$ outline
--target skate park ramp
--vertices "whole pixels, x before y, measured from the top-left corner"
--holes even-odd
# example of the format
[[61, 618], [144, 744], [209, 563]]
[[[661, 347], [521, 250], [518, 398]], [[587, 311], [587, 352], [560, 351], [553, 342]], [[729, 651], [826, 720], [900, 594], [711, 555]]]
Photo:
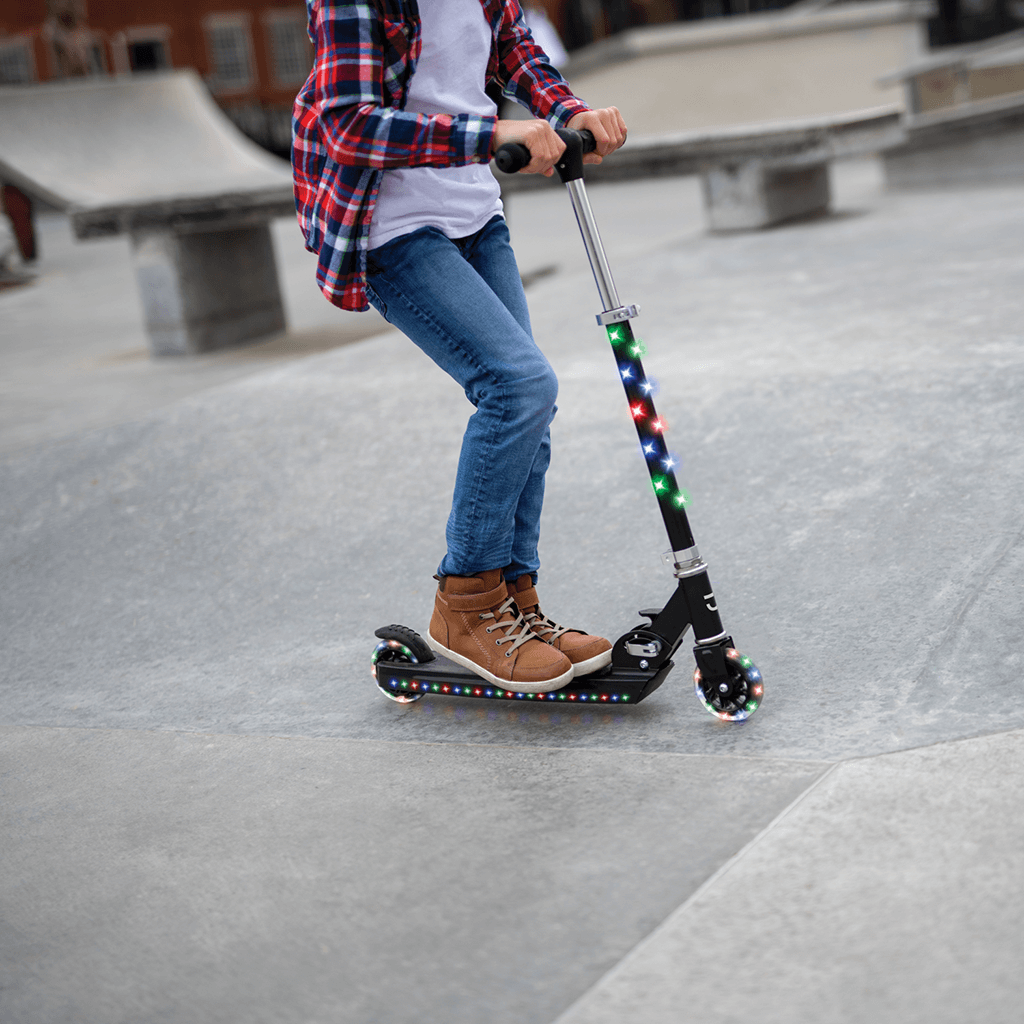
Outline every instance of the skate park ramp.
[[5, 87], [0, 92], [0, 178], [70, 213], [83, 231], [110, 233], [121, 229], [118, 223], [143, 210], [153, 220], [201, 210], [263, 207], [282, 216], [293, 209], [290, 171], [286, 163], [249, 142], [222, 114], [195, 73], [188, 69], [149, 75]]
[[[393, 621], [426, 628], [467, 404], [458, 389], [396, 332], [198, 390], [0, 457], [0, 771], [4, 786], [0, 1017], [7, 1024], [268, 1021], [646, 1024], [1017, 1021], [1021, 1000], [1023, 706], [1019, 698], [1024, 611], [1022, 254], [1024, 186], [886, 195], [875, 161], [835, 168], [835, 215], [756, 234], [707, 236], [695, 179], [601, 185], [590, 194], [622, 300], [639, 303], [646, 360], [726, 627], [766, 676], [765, 704], [742, 726], [719, 724], [695, 701], [686, 649], [663, 687], [637, 707], [554, 710], [429, 697], [404, 708], [379, 695], [368, 672], [375, 628]], [[616, 637], [671, 591], [661, 526], [608, 344], [592, 319], [599, 303], [564, 193], [517, 196], [512, 226], [523, 271], [553, 260], [565, 268], [529, 290], [535, 334], [561, 379], [544, 524], [540, 588], [545, 610], [561, 621]], [[90, 306], [104, 274], [129, 273], [124, 239], [97, 239], [95, 267], [68, 258], [74, 242], [45, 235], [38, 285], [0, 294], [0, 341], [70, 361], [87, 331], [124, 339], [139, 325], [112, 301]], [[95, 402], [154, 385], [125, 365], [103, 377]]]

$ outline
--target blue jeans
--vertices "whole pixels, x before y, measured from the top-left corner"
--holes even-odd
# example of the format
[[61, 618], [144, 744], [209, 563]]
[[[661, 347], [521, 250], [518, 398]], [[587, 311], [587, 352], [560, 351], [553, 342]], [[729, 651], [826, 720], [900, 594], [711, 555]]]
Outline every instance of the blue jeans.
[[438, 569], [439, 575], [470, 575], [502, 567], [508, 580], [539, 570], [538, 544], [545, 475], [550, 459], [550, 424], [556, 410], [557, 381], [552, 368], [533, 340], [525, 297], [504, 218], [496, 216], [474, 235], [452, 240], [430, 226], [393, 239], [366, 254], [369, 302], [460, 384], [476, 410], [470, 417], [461, 449], [452, 508], [446, 528], [447, 551]]

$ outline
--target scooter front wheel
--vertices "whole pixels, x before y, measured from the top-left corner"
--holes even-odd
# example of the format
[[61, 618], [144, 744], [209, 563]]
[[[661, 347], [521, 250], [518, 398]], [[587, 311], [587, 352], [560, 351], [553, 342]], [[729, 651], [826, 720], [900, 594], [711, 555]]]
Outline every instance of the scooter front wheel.
[[724, 721], [736, 722], [745, 720], [758, 709], [763, 698], [763, 679], [760, 672], [751, 660], [733, 648], [725, 650], [725, 656], [728, 678], [715, 683], [705, 683], [700, 668], [694, 670], [695, 694], [709, 713]]

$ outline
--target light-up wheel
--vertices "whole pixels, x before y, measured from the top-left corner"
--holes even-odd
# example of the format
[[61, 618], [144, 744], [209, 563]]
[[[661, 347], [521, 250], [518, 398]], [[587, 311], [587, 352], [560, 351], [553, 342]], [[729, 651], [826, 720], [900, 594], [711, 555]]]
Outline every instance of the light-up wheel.
[[411, 691], [406, 687], [397, 689], [391, 686], [387, 674], [387, 664], [397, 662], [417, 664], [419, 660], [413, 653], [409, 646], [396, 639], [384, 639], [376, 646], [371, 659], [371, 672], [381, 692], [390, 699], [398, 703], [407, 704], [414, 702], [423, 696], [422, 692]]
[[730, 648], [725, 651], [725, 656], [728, 678], [715, 684], [705, 684], [699, 667], [694, 672], [694, 679], [696, 696], [710, 713], [724, 721], [743, 721], [756, 711], [763, 698], [763, 680], [760, 672], [751, 660], [734, 649]]

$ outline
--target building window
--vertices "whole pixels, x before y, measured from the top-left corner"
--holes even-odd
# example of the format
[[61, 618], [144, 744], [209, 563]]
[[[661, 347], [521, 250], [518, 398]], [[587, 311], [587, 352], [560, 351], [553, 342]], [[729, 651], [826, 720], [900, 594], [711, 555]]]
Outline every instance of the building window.
[[127, 50], [129, 65], [132, 72], [140, 72], [155, 71], [168, 68], [170, 64], [167, 44], [164, 38], [140, 38], [127, 40]]
[[29, 41], [24, 39], [6, 39], [0, 41], [0, 84], [15, 84], [31, 82], [35, 80], [35, 71], [33, 55]]
[[276, 84], [283, 86], [299, 85], [304, 82], [312, 66], [311, 45], [308, 36], [304, 11], [300, 9], [293, 11], [271, 11], [264, 16], [269, 42], [271, 66]]
[[237, 91], [249, 89], [254, 83], [253, 66], [249, 25], [245, 16], [214, 15], [208, 18], [205, 25], [212, 72], [210, 87], [216, 91]]
[[130, 27], [113, 35], [110, 39], [110, 52], [116, 74], [142, 73], [167, 69], [172, 66], [170, 38], [172, 33], [170, 26], [157, 24]]

